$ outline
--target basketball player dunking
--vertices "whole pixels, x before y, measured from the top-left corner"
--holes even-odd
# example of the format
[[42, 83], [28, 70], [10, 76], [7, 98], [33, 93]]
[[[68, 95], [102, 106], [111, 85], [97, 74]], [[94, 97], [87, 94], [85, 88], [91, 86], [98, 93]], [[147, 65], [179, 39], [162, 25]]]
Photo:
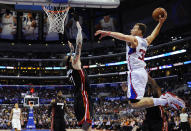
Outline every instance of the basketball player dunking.
[[[82, 44], [83, 39], [82, 36], [82, 29], [78, 21], [76, 23], [78, 30], [78, 32], [76, 40], [76, 45], [75, 54], [74, 56], [70, 56], [66, 58], [67, 63], [66, 63], [68, 70], [67, 74], [69, 79], [73, 85], [75, 89], [74, 90], [74, 101], [75, 99], [74, 105], [74, 109], [76, 117], [78, 121], [78, 125], [82, 125], [82, 129], [86, 131], [92, 130], [91, 129], [92, 122], [91, 118], [92, 114], [91, 94], [89, 82], [87, 73], [86, 72], [81, 66], [81, 60], [80, 60]], [[71, 51], [71, 55], [73, 53], [74, 49], [72, 43], [68, 42]]]
[[110, 36], [120, 40], [122, 40], [126, 42], [126, 57], [128, 65], [128, 71], [129, 69], [128, 76], [128, 92], [127, 96], [129, 100], [129, 103], [132, 108], [146, 108], [156, 106], [160, 106], [158, 105], [164, 106], [168, 104], [168, 105], [173, 107], [178, 106], [185, 107], [185, 105], [184, 101], [179, 98], [171, 93], [168, 92], [165, 94], [160, 98], [142, 97], [144, 96], [146, 84], [148, 80], [148, 75], [146, 69], [145, 71], [146, 64], [144, 61], [144, 57], [146, 53], [147, 48], [157, 36], [163, 24], [167, 17], [167, 13], [165, 11], [164, 17], [159, 16], [159, 22], [151, 34], [151, 35], [146, 38], [142, 38], [145, 33], [146, 29], [146, 25], [142, 23], [138, 23], [134, 25], [133, 29], [131, 31], [131, 35], [125, 35], [121, 33], [113, 32], [98, 30], [95, 34], [96, 36], [100, 34], [102, 34], [101, 35], [100, 39], [106, 36]]
[[12, 122], [12, 128], [16, 130], [14, 131], [21, 131], [21, 123], [23, 119], [22, 118], [21, 110], [18, 105], [18, 103], [16, 103], [15, 106], [16, 107], [12, 109], [9, 119], [8, 126], [10, 125], [10, 122]]

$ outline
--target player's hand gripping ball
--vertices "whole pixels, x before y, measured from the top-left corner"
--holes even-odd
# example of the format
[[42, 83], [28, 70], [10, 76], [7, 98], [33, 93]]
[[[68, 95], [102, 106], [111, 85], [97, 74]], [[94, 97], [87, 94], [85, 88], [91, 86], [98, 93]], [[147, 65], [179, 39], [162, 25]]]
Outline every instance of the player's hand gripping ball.
[[160, 15], [163, 19], [163, 17], [166, 17], [164, 16], [168, 14], [167, 13], [165, 9], [163, 8], [157, 8], [152, 12], [152, 16], [155, 21], [159, 21]]

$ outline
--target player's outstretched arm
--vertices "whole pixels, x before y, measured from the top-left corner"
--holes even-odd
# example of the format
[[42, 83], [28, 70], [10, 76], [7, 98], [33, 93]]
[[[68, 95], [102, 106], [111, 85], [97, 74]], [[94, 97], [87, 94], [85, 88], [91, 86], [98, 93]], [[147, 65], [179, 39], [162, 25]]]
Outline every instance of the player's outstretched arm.
[[149, 35], [146, 39], [148, 43], [149, 46], [155, 38], [156, 38], [159, 33], [161, 28], [167, 17], [167, 13], [165, 11], [164, 17], [159, 16], [159, 23], [158, 24], [153, 31], [150, 36]]
[[70, 49], [70, 56], [72, 56], [74, 52], [74, 48], [72, 43], [69, 41], [68, 40], [68, 45]]
[[77, 29], [78, 27], [78, 32], [76, 40], [76, 46], [74, 59], [73, 64], [76, 64], [79, 60], [80, 62], [81, 51], [83, 38], [82, 35], [82, 29], [78, 20], [76, 23]]
[[95, 36], [96, 36], [100, 34], [101, 35], [99, 39], [102, 39], [103, 37], [110, 36], [117, 39], [124, 41], [128, 43], [128, 42], [132, 42], [130, 43], [134, 46], [132, 47], [136, 47], [137, 45], [137, 40], [134, 36], [130, 35], [126, 35], [121, 33], [116, 32], [112, 32], [108, 31], [98, 30], [97, 32], [96, 30]]

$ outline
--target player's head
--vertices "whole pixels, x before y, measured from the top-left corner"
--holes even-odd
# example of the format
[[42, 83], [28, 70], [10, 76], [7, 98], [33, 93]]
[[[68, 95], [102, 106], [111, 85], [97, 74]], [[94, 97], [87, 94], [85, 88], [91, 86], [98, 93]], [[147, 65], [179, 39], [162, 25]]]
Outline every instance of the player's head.
[[144, 36], [146, 31], [147, 26], [145, 24], [141, 23], [136, 23], [131, 31], [131, 35], [136, 36]]
[[107, 22], [110, 20], [110, 16], [109, 15], [105, 15], [107, 16], [104, 16], [104, 21]]
[[60, 98], [64, 95], [63, 94], [61, 90], [59, 90], [57, 94], [57, 97]]
[[182, 108], [182, 113], [186, 113], [186, 109], [184, 108]]
[[18, 108], [19, 107], [17, 102], [16, 104], [15, 102], [15, 108]]

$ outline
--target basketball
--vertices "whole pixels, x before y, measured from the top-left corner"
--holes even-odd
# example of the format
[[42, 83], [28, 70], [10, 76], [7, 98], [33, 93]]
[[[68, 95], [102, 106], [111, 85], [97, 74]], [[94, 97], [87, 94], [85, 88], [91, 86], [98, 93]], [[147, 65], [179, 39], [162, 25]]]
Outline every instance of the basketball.
[[163, 8], [157, 8], [153, 11], [152, 16], [155, 21], [158, 21], [159, 19], [160, 14], [162, 18], [163, 16], [164, 18], [164, 16], [166, 12], [167, 11]]

